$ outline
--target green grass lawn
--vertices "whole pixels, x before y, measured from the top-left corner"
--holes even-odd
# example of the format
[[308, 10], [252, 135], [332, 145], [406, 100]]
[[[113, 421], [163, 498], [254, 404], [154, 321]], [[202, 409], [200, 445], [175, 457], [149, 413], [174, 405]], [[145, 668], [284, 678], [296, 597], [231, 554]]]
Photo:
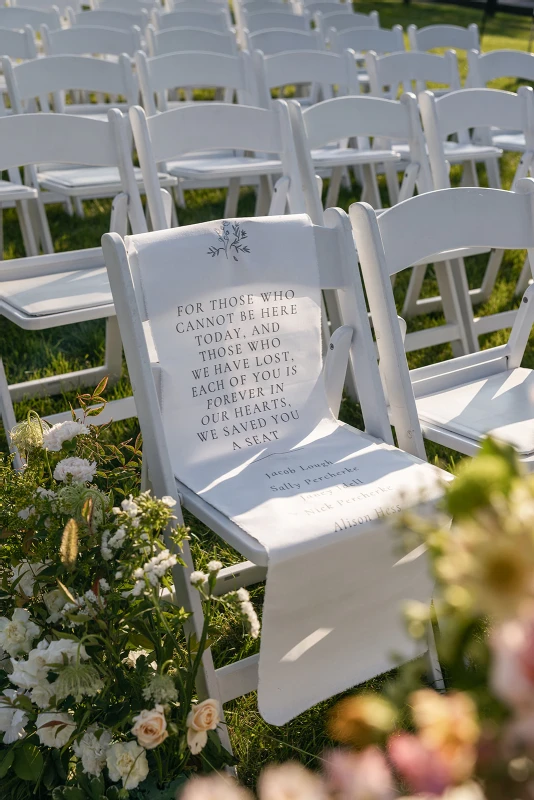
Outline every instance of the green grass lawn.
[[[282, 728], [275, 728], [264, 723], [256, 709], [256, 695], [250, 695], [228, 704], [227, 715], [241, 779], [251, 785], [266, 762], [295, 758], [314, 765], [329, 742], [325, 730], [325, 712], [335, 701], [321, 704]], [[0, 354], [4, 359], [9, 381], [14, 382], [97, 365], [103, 362], [104, 338], [104, 322], [98, 321], [41, 332], [24, 332], [4, 319], [0, 319]], [[107, 201], [93, 201], [85, 204], [86, 218], [69, 217], [60, 206], [48, 208], [51, 230], [57, 251], [97, 246], [103, 233], [108, 230], [111, 203]], [[434, 23], [468, 24], [482, 21], [480, 12], [451, 5], [419, 4], [406, 5], [390, 0], [356, 4], [360, 11], [378, 10], [383, 28], [398, 23], [406, 27], [412, 23], [422, 26]], [[503, 48], [527, 49], [530, 18], [499, 13], [489, 22], [483, 42], [483, 50]], [[220, 665], [254, 653], [257, 645], [244, 640], [234, 619], [221, 617], [217, 620], [218, 636], [213, 647], [216, 664]], [[481, 314], [505, 310], [519, 305], [513, 292], [522, 264], [522, 254], [508, 252], [494, 295], [486, 305], [478, 310]], [[181, 224], [189, 224], [223, 217], [224, 193], [221, 189], [186, 193], [187, 208], [178, 210]], [[226, 564], [235, 563], [236, 555], [195, 520], [188, 520], [192, 528], [194, 554], [200, 568], [213, 558], [219, 558]], [[43, 414], [64, 410], [76, 400], [74, 393], [65, 396], [20, 402], [16, 408], [17, 417], [22, 418], [31, 407]], [[5, 259], [24, 255], [17, 220], [13, 210], [4, 214]], [[449, 345], [409, 355], [411, 367], [450, 357]], [[428, 444], [429, 457], [449, 468], [458, 458], [456, 453]], [[112, 425], [111, 434], [117, 441], [133, 436], [139, 431], [136, 420]], [[517, 156], [505, 156], [502, 163], [503, 185], [508, 188], [517, 162]], [[108, 399], [126, 396], [130, 389], [125, 367], [121, 381], [107, 392]], [[467, 265], [473, 285], [479, 285], [485, 261], [481, 256]], [[341, 416], [345, 421], [360, 424], [359, 409], [348, 401], [344, 401]], [[243, 189], [239, 212], [243, 215], [253, 214], [254, 197], [251, 191]], [[344, 191], [339, 204], [346, 209], [359, 198], [358, 186]], [[492, 346], [506, 341], [507, 331], [484, 336], [483, 347]], [[406, 284], [405, 278], [396, 283], [397, 298], [401, 304]], [[409, 329], [414, 330], [431, 320], [421, 318], [410, 322]], [[530, 345], [524, 364], [534, 368], [533, 349]], [[253, 595], [260, 610], [263, 589], [255, 587]], [[426, 295], [435, 291], [431, 274], [425, 286]], [[379, 689], [388, 678], [384, 676], [371, 684]], [[0, 448], [6, 449], [5, 433], [0, 429]], [[432, 315], [432, 324], [440, 323], [440, 315]], [[510, 83], [501, 82], [501, 88], [515, 89]], [[455, 168], [452, 178], [457, 181], [459, 176]], [[465, 73], [465, 58], [460, 62]]]

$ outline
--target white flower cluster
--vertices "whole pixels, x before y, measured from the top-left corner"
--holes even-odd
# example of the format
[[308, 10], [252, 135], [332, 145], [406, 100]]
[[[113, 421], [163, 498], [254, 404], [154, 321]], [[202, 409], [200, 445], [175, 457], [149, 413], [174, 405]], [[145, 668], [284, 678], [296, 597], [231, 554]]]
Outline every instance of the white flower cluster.
[[74, 457], [70, 457], [62, 460], [56, 465], [53, 476], [57, 481], [66, 481], [69, 475], [74, 483], [84, 483], [92, 481], [97, 469], [97, 462], [90, 462], [86, 459]]
[[117, 529], [117, 530], [112, 536], [109, 530], [103, 531], [101, 543], [101, 553], [104, 560], [108, 561], [113, 558], [113, 551], [121, 548], [127, 535], [126, 527], [122, 526]]
[[163, 675], [157, 673], [151, 680], [148, 685], [143, 691], [143, 697], [148, 701], [152, 700], [157, 704], [165, 705], [172, 702], [176, 702], [178, 698], [178, 691], [171, 676], [167, 674]]
[[[57, 616], [60, 619], [65, 619], [65, 615], [70, 614], [89, 614], [94, 616], [94, 607], [102, 608], [105, 604], [104, 598], [97, 596], [91, 588], [81, 596], [74, 596], [75, 603], [66, 602]], [[79, 624], [84, 624], [80, 621], [70, 619], [69, 623], [72, 628]], [[109, 587], [106, 580], [101, 578], [100, 585], [102, 589], [102, 580], [105, 586]]]
[[81, 739], [73, 742], [73, 750], [75, 754], [82, 762], [82, 767], [84, 772], [95, 777], [99, 777], [106, 764], [107, 753], [111, 743], [111, 733], [95, 725], [91, 725]]
[[88, 659], [85, 647], [75, 640], [65, 638], [50, 642], [42, 641], [33, 649], [29, 653], [26, 659], [11, 659], [12, 671], [8, 676], [11, 683], [23, 690], [30, 692], [30, 699], [40, 708], [47, 708], [55, 691], [54, 684], [48, 682], [48, 672], [53, 671], [60, 671], [65, 664], [75, 664]]
[[123, 513], [127, 514], [131, 519], [135, 518], [139, 515], [140, 511], [139, 506], [135, 502], [131, 494], [128, 499], [123, 500], [121, 503], [121, 507], [114, 507], [112, 512], [116, 515]]
[[134, 596], [138, 596], [142, 594], [146, 587], [146, 580], [153, 587], [159, 586], [160, 579], [166, 572], [177, 564], [177, 557], [170, 553], [169, 549], [164, 549], [157, 555], [153, 557], [141, 567], [134, 570], [133, 577], [136, 582], [131, 592], [126, 593]]
[[58, 452], [62, 449], [63, 443], [70, 440], [79, 435], [86, 435], [90, 433], [89, 428], [85, 425], [77, 421], [67, 421], [56, 424], [50, 428], [43, 430], [43, 448], [49, 451]]
[[252, 638], [258, 638], [260, 631], [260, 625], [258, 617], [250, 600], [249, 592], [245, 588], [240, 588], [235, 594], [239, 602], [239, 606], [241, 613], [249, 628], [249, 632]]

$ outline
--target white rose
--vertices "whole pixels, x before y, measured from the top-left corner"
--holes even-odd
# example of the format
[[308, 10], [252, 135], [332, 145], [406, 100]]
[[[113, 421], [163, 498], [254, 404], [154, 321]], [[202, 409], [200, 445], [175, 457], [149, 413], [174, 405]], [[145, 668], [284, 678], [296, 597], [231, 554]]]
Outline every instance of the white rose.
[[76, 421], [66, 421], [61, 423], [56, 424], [47, 430], [43, 431], [43, 448], [50, 451], [56, 452], [60, 451], [64, 442], [70, 440], [76, 436], [81, 435], [86, 435], [90, 433], [89, 428], [83, 424]]
[[5, 617], [0, 618], [0, 645], [2, 649], [12, 656], [16, 656], [22, 653], [27, 653], [30, 651], [33, 641], [40, 633], [40, 629], [34, 622], [30, 621], [30, 614], [26, 609], [18, 608], [14, 610], [11, 621]]
[[40, 572], [46, 568], [46, 564], [39, 562], [32, 563], [26, 562], [22, 562], [14, 567], [11, 573], [10, 582], [13, 583], [19, 578], [16, 588], [18, 592], [28, 597], [33, 597], [35, 580]]
[[36, 731], [41, 744], [49, 747], [62, 748], [69, 740], [74, 732], [76, 727], [71, 717], [68, 713], [60, 712], [46, 712], [38, 715], [36, 722]]
[[[73, 742], [73, 749], [76, 756], [81, 760], [83, 771], [98, 778], [106, 764], [106, 755], [111, 742], [111, 733], [97, 728], [94, 724], [86, 732], [79, 742]], [[100, 732], [99, 736], [95, 735]]]
[[109, 776], [112, 781], [122, 780], [124, 789], [129, 790], [135, 789], [147, 776], [149, 771], [149, 767], [145, 750], [134, 741], [125, 743], [119, 742], [111, 745], [107, 753], [106, 761], [109, 772]]
[[10, 702], [16, 698], [17, 694], [16, 690], [5, 690], [2, 696], [0, 696], [0, 732], [4, 732], [3, 742], [5, 745], [13, 743], [25, 735], [24, 727], [27, 723], [29, 718], [22, 710], [11, 707]]
[[141, 713], [133, 718], [134, 725], [131, 730], [132, 735], [136, 737], [139, 744], [147, 750], [153, 749], [163, 742], [168, 736], [166, 719], [161, 705], [156, 705], [153, 710], [142, 710]]
[[54, 478], [59, 481], [66, 481], [67, 477], [70, 475], [74, 483], [84, 483], [92, 481], [97, 469], [96, 462], [90, 462], [86, 459], [71, 457], [62, 460], [57, 464], [53, 474]]

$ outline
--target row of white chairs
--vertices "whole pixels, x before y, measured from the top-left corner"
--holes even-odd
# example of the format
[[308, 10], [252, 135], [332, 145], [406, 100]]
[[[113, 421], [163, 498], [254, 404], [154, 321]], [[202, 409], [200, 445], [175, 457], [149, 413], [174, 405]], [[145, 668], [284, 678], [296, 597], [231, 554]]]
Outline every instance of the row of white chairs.
[[[504, 125], [522, 126], [530, 149], [534, 136], [533, 90], [524, 86], [518, 95], [487, 89], [462, 90], [436, 99], [429, 93], [420, 98], [430, 158], [429, 162], [414, 95], [405, 95], [400, 102], [367, 96], [334, 98], [304, 110], [296, 103], [275, 102], [271, 110], [221, 103], [189, 105], [150, 117], [137, 105], [129, 111], [140, 168], [134, 168], [127, 120], [117, 108], [108, 112], [109, 120], [62, 114], [20, 114], [0, 119], [0, 167], [9, 171], [10, 182], [3, 185], [5, 195], [18, 204], [22, 228], [29, 237], [34, 219], [41, 235], [47, 222], [41, 199], [46, 191], [75, 191], [78, 179], [76, 165], [83, 161], [89, 169], [117, 172], [118, 195], [114, 216], [124, 233], [128, 214], [133, 232], [147, 230], [139, 193], [141, 185], [146, 193], [150, 224], [156, 230], [172, 223], [172, 199], [161, 183], [166, 177], [170, 186], [179, 179], [183, 185], [212, 182], [214, 175], [230, 184], [230, 195], [242, 182], [259, 181], [261, 198], [258, 213], [306, 212], [318, 224], [323, 220], [323, 208], [315, 174], [319, 168], [358, 166], [367, 170], [369, 183], [373, 185], [373, 166], [390, 162], [397, 170], [400, 157], [393, 142], [406, 141], [402, 155], [407, 164], [399, 196], [401, 202], [418, 190], [421, 194], [448, 185], [447, 159], [451, 157], [443, 142], [445, 136], [472, 128], [489, 130]], [[102, 271], [95, 266], [96, 253], [37, 256], [37, 249], [25, 259], [6, 262], [0, 267], [2, 312], [15, 323], [32, 330], [98, 317], [112, 317], [114, 311], [104, 288]], [[450, 341], [461, 354], [477, 351], [479, 334], [511, 326], [517, 313], [475, 318], [462, 259], [474, 252], [466, 249], [434, 256], [446, 324], [407, 334], [406, 349], [412, 350]], [[102, 368], [84, 376], [62, 376], [12, 387], [13, 396], [71, 387], [103, 375]], [[330, 143], [354, 138], [364, 142], [371, 136], [382, 148], [332, 148]], [[515, 183], [529, 172], [532, 165], [531, 149], [519, 167]], [[121, 359], [114, 359], [103, 371], [117, 377]], [[483, 150], [485, 158], [497, 158], [501, 151], [488, 144]], [[72, 280], [72, 269], [87, 269], [83, 280]], [[26, 167], [27, 185], [22, 184], [18, 168]], [[327, 308], [335, 328], [336, 306]], [[51, 163], [59, 167], [37, 171], [39, 165]], [[279, 178], [275, 191], [271, 193], [271, 178]]]

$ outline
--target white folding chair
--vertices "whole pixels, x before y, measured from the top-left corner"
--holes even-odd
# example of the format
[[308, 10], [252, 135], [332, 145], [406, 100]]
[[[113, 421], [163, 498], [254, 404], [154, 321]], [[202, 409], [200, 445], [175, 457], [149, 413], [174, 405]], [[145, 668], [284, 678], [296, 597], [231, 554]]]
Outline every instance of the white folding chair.
[[104, 10], [120, 10], [130, 12], [144, 9], [150, 12], [152, 9], [161, 7], [159, 1], [160, 0], [99, 0], [95, 7]]
[[405, 50], [403, 34], [403, 28], [399, 25], [395, 25], [391, 30], [387, 29], [366, 27], [353, 27], [341, 31], [331, 26], [326, 33], [326, 37], [333, 52], [339, 53], [347, 49], [351, 49], [355, 51], [358, 60], [364, 58], [362, 54], [371, 50], [380, 55], [397, 52]]
[[[0, 314], [24, 330], [41, 330], [96, 319], [107, 319], [105, 365], [76, 372], [26, 381], [8, 387], [12, 400], [19, 400], [25, 396], [56, 394], [83, 386], [95, 385], [105, 376], [118, 381], [122, 368], [121, 344], [101, 250], [96, 248], [6, 260], [0, 266]], [[84, 163], [91, 166], [119, 170], [121, 166], [110, 122], [71, 115], [40, 113], [36, 114], [15, 114], [0, 119], [0, 169], [11, 169], [25, 167], [34, 196], [35, 228], [42, 235], [49, 234], [43, 207], [39, 200], [40, 192], [34, 169], [40, 163], [52, 162], [64, 165]], [[112, 229], [126, 234], [128, 217], [133, 230], [146, 230], [142, 208], [136, 205], [122, 192], [114, 201], [111, 222]], [[4, 359], [9, 363], [9, 354], [4, 352]]]
[[[426, 154], [424, 137], [419, 119], [416, 97], [406, 93], [399, 102], [368, 96], [336, 97], [303, 110], [295, 101], [289, 107], [306, 206], [306, 211], [316, 223], [322, 219], [322, 208], [315, 175], [319, 171], [329, 169], [334, 171], [331, 183], [336, 185], [336, 172], [340, 173], [343, 167], [359, 165], [365, 172], [368, 201], [376, 208], [382, 208], [372, 166], [389, 162], [398, 166], [401, 157], [390, 147], [382, 148], [376, 145], [384, 139], [390, 142], [401, 139], [408, 142], [409, 159], [399, 197], [405, 199], [413, 194], [416, 186], [421, 193], [431, 188], [430, 168]], [[329, 190], [326, 207], [336, 204], [340, 178], [338, 174], [336, 188]], [[351, 140], [363, 142], [363, 146], [350, 147], [346, 144]], [[368, 143], [371, 136], [374, 141], [373, 147]]]
[[148, 54], [152, 57], [183, 52], [202, 52], [232, 56], [236, 56], [238, 52], [236, 39], [233, 31], [223, 32], [218, 32], [196, 28], [187, 27], [166, 29], [158, 32], [153, 25], [148, 25], [146, 32]]
[[[229, 185], [225, 211], [227, 216], [236, 216], [240, 183], [245, 185], [258, 184], [257, 214], [268, 213], [271, 202], [284, 213], [287, 200], [291, 209], [301, 211], [304, 205], [298, 180], [290, 180], [296, 174], [296, 161], [287, 106], [280, 100], [272, 110], [230, 104], [210, 103], [196, 103], [162, 113], [148, 118], [139, 106], [130, 110], [130, 120], [147, 195], [147, 201], [153, 230], [162, 229], [170, 225], [169, 214], [157, 180], [157, 164], [164, 164], [167, 172], [179, 179], [183, 189], [200, 186]], [[269, 177], [274, 175], [286, 177], [280, 192], [272, 200]]]
[[171, 28], [184, 27], [199, 28], [216, 32], [226, 32], [231, 29], [231, 21], [229, 13], [227, 9], [218, 7], [213, 9], [214, 10], [203, 7], [195, 11], [183, 10], [178, 10], [171, 12], [164, 12], [154, 8], [151, 17], [152, 24], [157, 31], [166, 30]]
[[58, 30], [61, 26], [61, 19], [57, 8], [49, 6], [47, 10], [42, 10], [38, 8], [14, 7], [0, 7], [0, 28], [8, 28], [14, 30], [22, 30], [29, 26], [34, 30], [39, 30], [41, 25], [46, 24], [51, 30]]
[[[173, 53], [149, 58], [140, 50], [136, 55], [135, 60], [141, 91], [142, 101], [148, 116], [182, 104], [182, 101], [169, 101], [168, 94], [171, 90], [183, 89], [190, 92], [196, 88], [207, 88], [224, 90], [225, 100], [231, 103], [235, 95], [240, 104], [257, 105], [257, 92], [249, 53], [239, 53], [235, 56], [231, 56], [201, 52]], [[189, 101], [193, 97], [189, 93]]]
[[[326, 39], [330, 27], [340, 32], [357, 28], [368, 28], [376, 30], [380, 28], [379, 16], [377, 11], [373, 11], [368, 14], [358, 13], [350, 11], [339, 10], [317, 9], [314, 15], [316, 25]], [[311, 10], [311, 6], [307, 7]]]
[[67, 16], [67, 9], [70, 8], [76, 13], [82, 12], [82, 4], [81, 0], [9, 0], [9, 5], [13, 7], [30, 8], [38, 10], [49, 11], [54, 7], [59, 10], [61, 17], [66, 18]]
[[[132, 62], [128, 56], [120, 55], [116, 63], [93, 57], [74, 55], [57, 55], [38, 59], [15, 65], [9, 58], [2, 59], [2, 63], [12, 107], [15, 113], [23, 113], [32, 109], [37, 100], [41, 111], [49, 112], [53, 109], [58, 113], [81, 114], [85, 116], [106, 118], [107, 111], [111, 107], [109, 103], [65, 103], [65, 94], [73, 89], [124, 98], [124, 102], [112, 104], [126, 109], [137, 101], [138, 91], [132, 68]], [[53, 103], [48, 99], [53, 96]]]
[[[404, 354], [391, 286], [391, 278], [417, 261], [432, 260], [433, 253], [461, 251], [472, 246], [490, 249], [527, 249], [531, 260], [534, 255], [534, 181], [528, 178], [517, 182], [515, 193], [494, 189], [466, 188], [444, 189], [410, 199], [377, 217], [372, 209], [364, 204], [354, 204], [350, 210], [373, 323], [381, 331], [377, 342], [391, 406], [390, 418], [398, 434], [403, 435], [421, 424], [425, 438], [468, 455], [476, 454], [484, 437], [490, 435], [515, 447], [528, 470], [534, 463], [534, 374], [521, 366], [534, 319], [534, 287], [530, 286], [524, 295], [507, 344], [409, 371]], [[410, 382], [415, 396], [410, 396]]]
[[366, 65], [369, 76], [371, 93], [375, 95], [395, 99], [400, 92], [414, 91], [418, 94], [428, 88], [427, 83], [443, 84], [447, 87], [446, 91], [452, 91], [460, 89], [460, 80], [457, 60], [454, 51], [448, 51], [443, 55], [415, 52], [398, 52], [379, 56], [370, 50], [366, 55]]
[[145, 9], [141, 8], [137, 11], [127, 11], [107, 9], [97, 9], [76, 13], [69, 9], [68, 16], [70, 27], [85, 26], [110, 28], [119, 30], [129, 32], [133, 26], [137, 26], [143, 33], [149, 21], [149, 14]]
[[[149, 481], [156, 495], [171, 495], [249, 560], [218, 575], [221, 586], [236, 588], [267, 577], [260, 655], [214, 670], [209, 650], [203, 654], [203, 691], [223, 704], [259, 687], [259, 711], [269, 723], [280, 725], [323, 699], [389, 669], [392, 650], [410, 658], [423, 653], [410, 648], [399, 610], [400, 597], [430, 602], [432, 587], [421, 548], [402, 559], [393, 545], [395, 536], [385, 520], [403, 507], [417, 507], [424, 486], [430, 504], [441, 494], [434, 481], [445, 473], [393, 447], [347, 216], [339, 209], [328, 211], [324, 227], [312, 226], [305, 217], [222, 221], [125, 239], [105, 234], [103, 245], [141, 427]], [[200, 352], [191, 335], [178, 334], [185, 308], [196, 312], [188, 321], [201, 326], [200, 311], [230, 299], [243, 297], [241, 332], [247, 336], [260, 316], [263, 285], [298, 295], [290, 347], [297, 353], [301, 371], [295, 379], [290, 368], [281, 393], [300, 392], [299, 398], [326, 389], [330, 405], [320, 400], [325, 428], [295, 451], [291, 442], [311, 431], [308, 412], [279, 436], [278, 457], [254, 443], [240, 454], [223, 432], [226, 418], [262, 428], [255, 411], [231, 396], [208, 435], [216, 446], [198, 444], [198, 420], [206, 414], [206, 399], [196, 399], [200, 384], [194, 376]], [[338, 288], [348, 326], [332, 339], [322, 374], [317, 302], [320, 288]], [[336, 422], [347, 359], [358, 380], [366, 429], [365, 434]], [[199, 637], [202, 624], [201, 606], [188, 580], [193, 564], [187, 542], [183, 555], [187, 569], [175, 572], [175, 601], [193, 613], [189, 624]], [[223, 253], [212, 255], [220, 247], [219, 232], [233, 227], [248, 234], [249, 252], [226, 260]], [[206, 388], [217, 363], [223, 372], [226, 361], [217, 359], [199, 367]], [[258, 508], [258, 524], [235, 520], [242, 502], [253, 517]], [[227, 472], [226, 453], [232, 465], [248, 459], [248, 466], [232, 477]], [[241, 369], [241, 385], [252, 388], [251, 360]], [[434, 682], [442, 689], [443, 682], [430, 638]], [[264, 398], [272, 396], [270, 385], [260, 375], [257, 387]], [[218, 474], [209, 490], [198, 486], [198, 466], [207, 484]], [[293, 555], [270, 534], [274, 524]], [[301, 246], [285, 249], [298, 229]], [[189, 460], [189, 441], [196, 442], [196, 460]], [[168, 405], [170, 384], [182, 387]], [[281, 341], [287, 343], [287, 323], [280, 323]], [[314, 326], [303, 310], [316, 307]], [[287, 475], [275, 476], [281, 457]], [[254, 479], [254, 498], [246, 492], [250, 478]], [[224, 290], [214, 290], [213, 274], [217, 285], [225, 278]], [[178, 419], [188, 427], [186, 443]], [[237, 374], [220, 379], [231, 386]], [[293, 381], [308, 380], [300, 391]], [[264, 251], [261, 270], [255, 259]], [[295, 271], [302, 276], [295, 292]], [[170, 357], [164, 339], [175, 349]], [[277, 296], [275, 314], [283, 305]], [[223, 728], [223, 743], [230, 744]], [[292, 408], [296, 420], [298, 400]], [[285, 515], [278, 527], [278, 513]]]
[[[430, 92], [421, 93], [419, 101], [435, 189], [450, 188], [449, 171], [449, 162], [454, 160], [454, 152], [462, 149], [466, 155], [471, 151], [476, 160], [492, 161], [499, 179], [498, 160], [503, 151], [492, 145], [492, 131], [512, 125], [520, 131], [528, 143], [526, 152], [518, 167], [512, 183], [512, 191], [517, 181], [531, 173], [534, 159], [534, 93], [531, 87], [521, 87], [518, 94], [490, 89], [465, 89], [437, 98]], [[428, 313], [438, 310], [440, 305], [439, 298], [428, 298], [417, 300], [424, 275], [424, 268], [420, 267], [413, 271], [403, 310], [403, 316], [411, 316], [415, 313]], [[487, 301], [493, 291], [503, 256], [503, 250], [492, 251], [481, 287], [468, 290], [473, 304]], [[513, 310], [475, 318], [473, 322], [477, 336], [512, 326], [517, 312]], [[479, 144], [472, 144], [469, 134], [470, 128], [478, 131]], [[470, 172], [468, 178], [473, 186], [478, 186], [476, 172]], [[456, 142], [448, 141], [451, 134], [455, 134]], [[483, 253], [483, 249], [479, 248], [471, 254]], [[497, 181], [492, 188], [501, 188]], [[472, 162], [467, 162], [466, 167], [470, 167]]]
[[[23, 30], [20, 31], [7, 28], [0, 28], [0, 53], [13, 59], [20, 60], [28, 60], [37, 58], [37, 51], [34, 31], [30, 26], [26, 26]], [[10, 113], [10, 109], [6, 108], [4, 97], [7, 93], [7, 87], [3, 73], [0, 77], [0, 115]]]
[[131, 57], [142, 47], [140, 27], [134, 26], [128, 31], [94, 26], [79, 26], [53, 31], [49, 30], [47, 26], [43, 25], [41, 31], [44, 53], [49, 56], [66, 55], [88, 55], [119, 56], [123, 53]]
[[295, 30], [305, 32], [311, 31], [310, 16], [307, 12], [301, 15], [289, 14], [285, 11], [272, 10], [260, 11], [255, 13], [250, 11], [245, 7], [242, 11], [242, 16], [244, 28], [251, 34], [266, 30], [277, 29]]
[[[57, 113], [107, 120], [107, 113], [110, 108], [121, 107], [125, 110], [137, 102], [138, 90], [133, 76], [131, 60], [123, 53], [116, 63], [96, 58], [81, 56], [49, 56], [35, 61], [39, 68], [31, 70], [25, 69], [31, 62], [14, 66], [9, 59], [3, 59], [3, 66], [12, 106], [16, 114], [28, 112], [37, 98], [41, 111], [50, 112], [49, 94], [54, 98], [53, 107]], [[83, 216], [82, 200], [97, 197], [113, 197], [122, 190], [117, 170], [95, 168], [82, 159], [78, 162], [81, 166], [65, 169], [56, 163], [42, 165], [38, 172], [38, 179], [41, 187], [51, 193], [49, 200], [74, 201], [78, 215]], [[122, 96], [126, 99], [126, 103], [65, 104], [65, 91], [72, 89]], [[162, 185], [172, 187], [177, 183], [174, 178], [161, 174]]]
[[358, 79], [351, 54], [347, 52], [340, 54], [317, 51], [283, 52], [272, 55], [266, 55], [260, 51], [254, 51], [253, 58], [258, 88], [258, 99], [261, 106], [267, 108], [272, 104], [271, 91], [275, 89], [283, 90], [287, 87], [296, 85], [299, 87], [310, 86], [309, 93], [300, 92], [296, 99], [304, 106], [312, 105], [320, 100], [329, 99], [337, 95], [358, 94]]
[[379, 55], [387, 53], [400, 52], [405, 50], [403, 32], [401, 25], [396, 25], [391, 30], [378, 28], [362, 27], [358, 28], [354, 27], [339, 31], [331, 26], [326, 33], [325, 38], [330, 47], [331, 51], [339, 53], [349, 48], [354, 51], [358, 69], [359, 81], [362, 89], [369, 90], [369, 77], [363, 66], [365, 57], [365, 53], [371, 50]]
[[322, 35], [318, 30], [310, 30], [306, 32], [294, 30], [280, 29], [272, 29], [270, 30], [264, 30], [251, 34], [246, 31], [244, 32], [246, 39], [246, 48], [249, 52], [260, 51], [268, 56], [279, 53], [302, 51], [324, 51], [325, 47]]
[[423, 52], [438, 48], [445, 48], [457, 50], [480, 50], [480, 41], [478, 25], [473, 23], [466, 27], [443, 24], [432, 25], [422, 28], [418, 28], [413, 24], [408, 26], [407, 32], [411, 51]]

